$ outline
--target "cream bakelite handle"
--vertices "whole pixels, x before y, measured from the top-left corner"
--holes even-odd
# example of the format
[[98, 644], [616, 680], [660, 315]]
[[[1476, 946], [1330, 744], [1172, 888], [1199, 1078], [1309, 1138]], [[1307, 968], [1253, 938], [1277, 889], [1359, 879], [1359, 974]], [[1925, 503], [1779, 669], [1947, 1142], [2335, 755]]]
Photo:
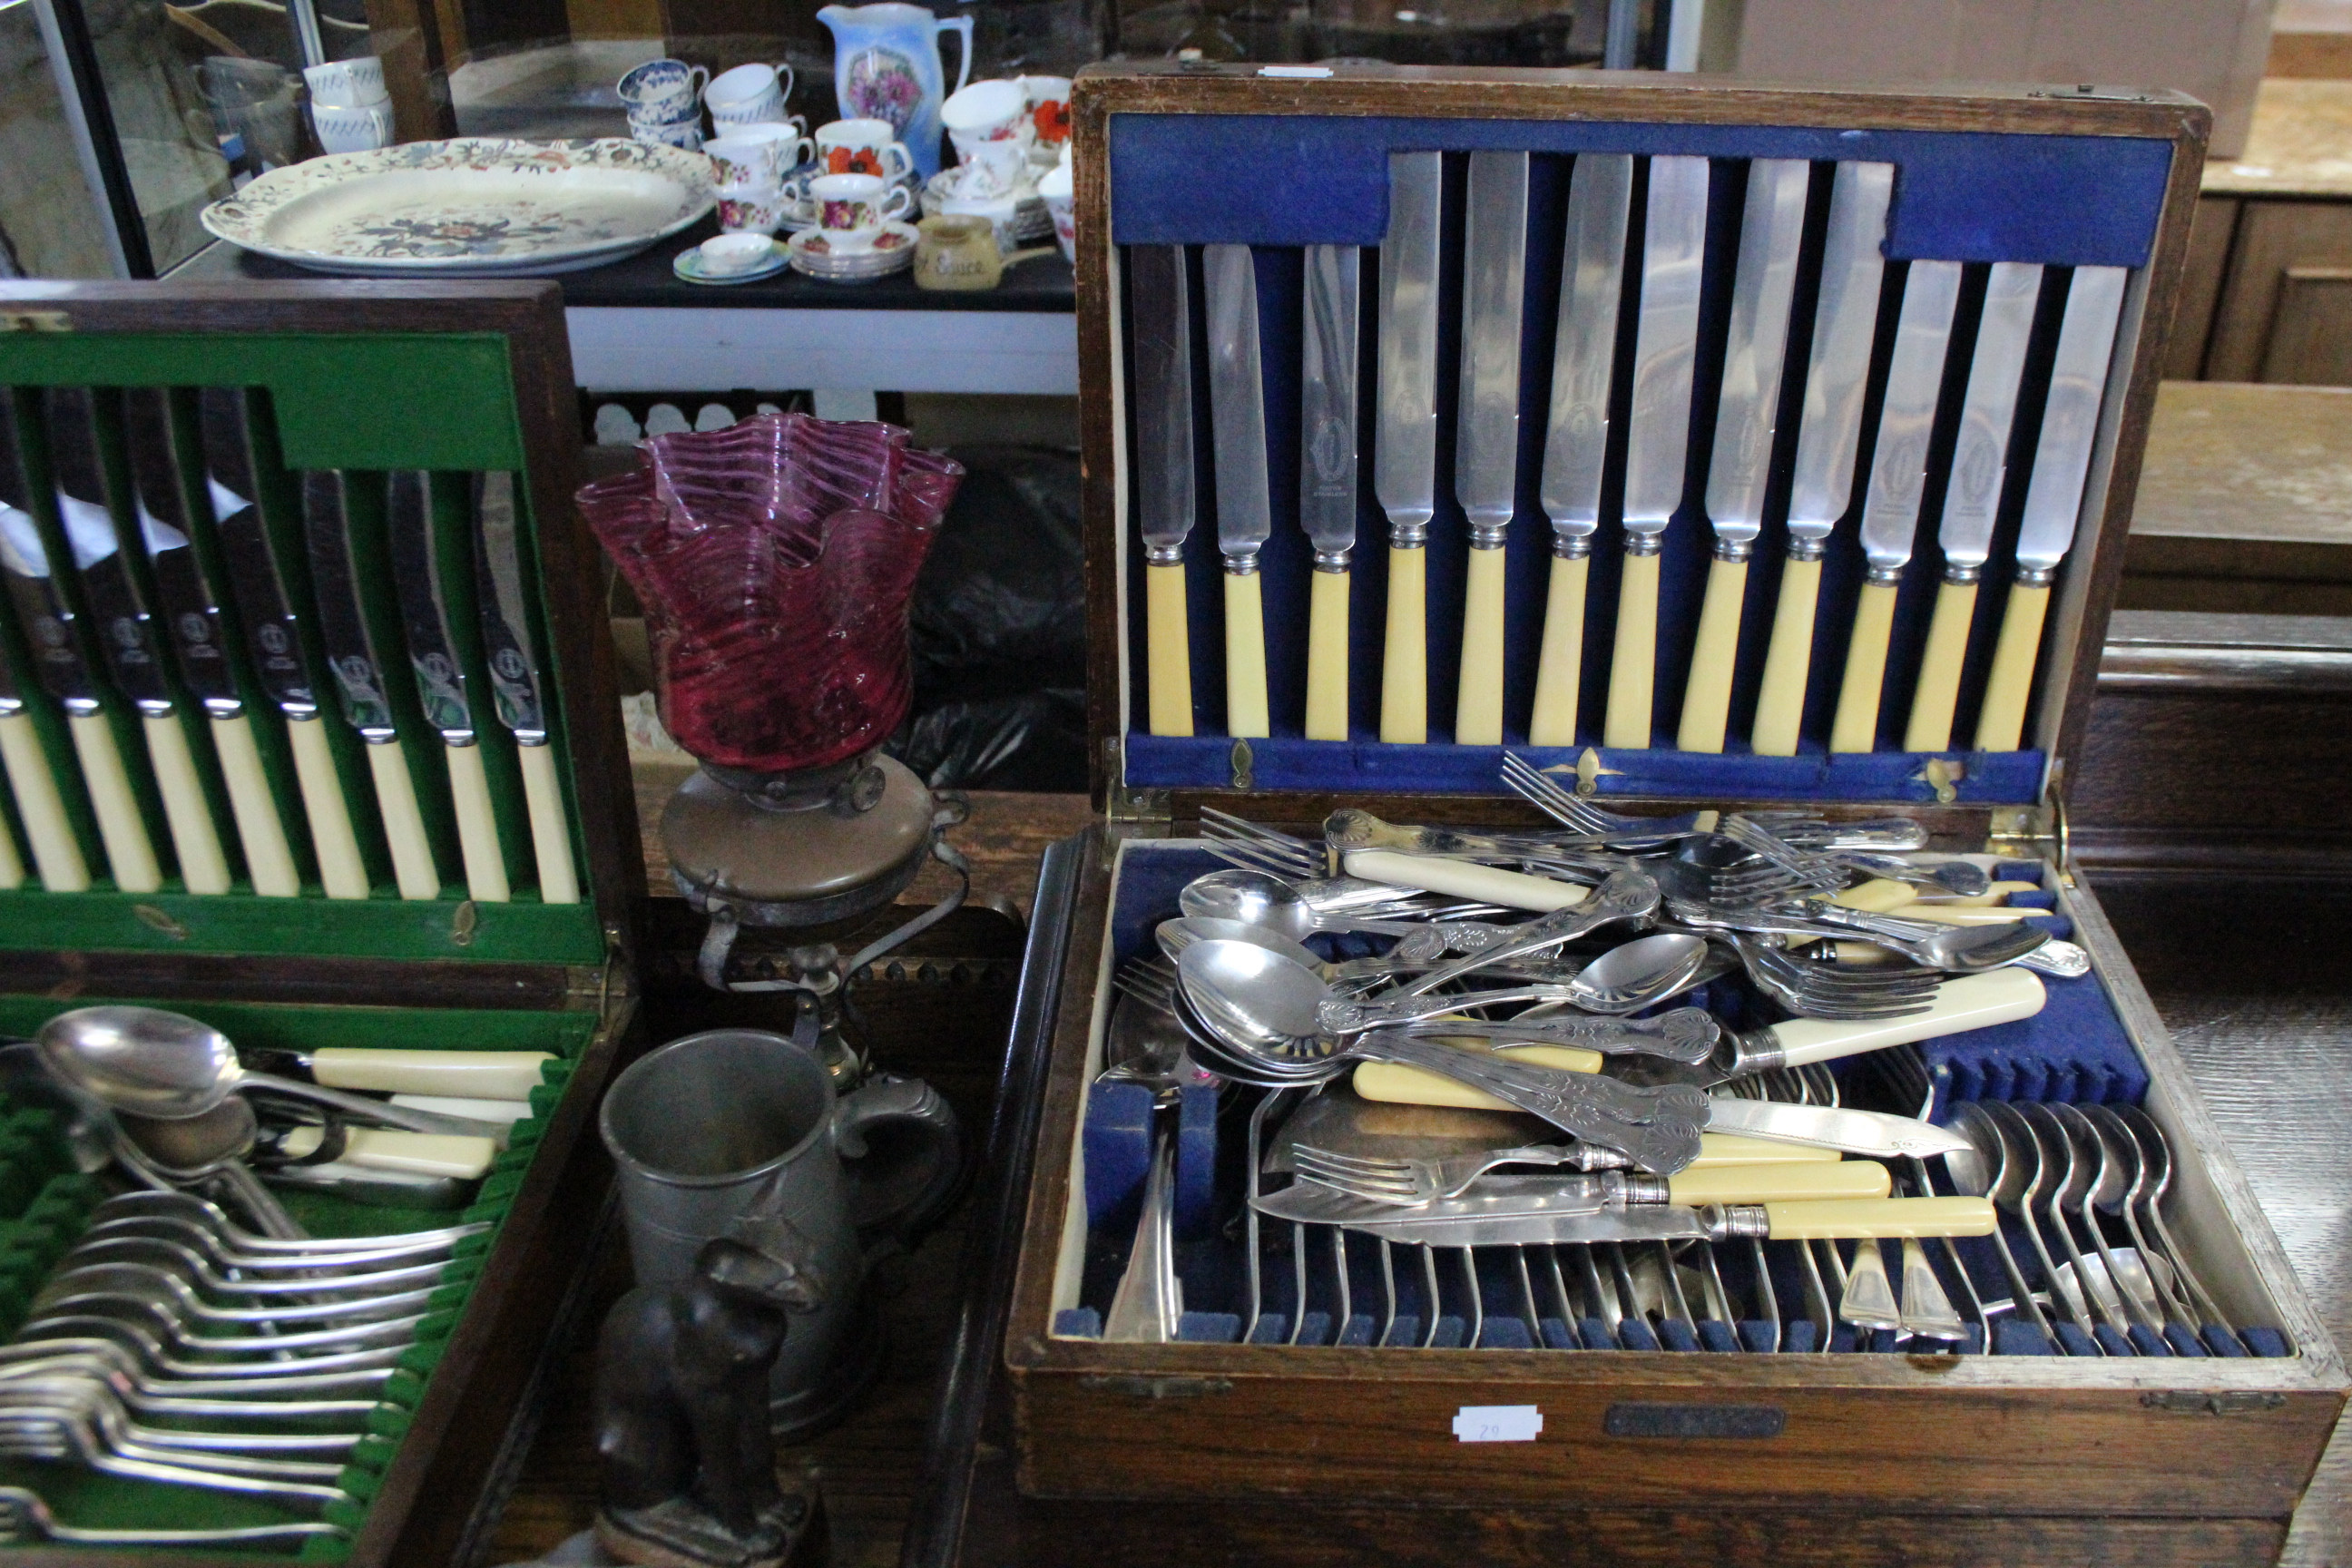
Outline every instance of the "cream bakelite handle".
[[26, 868], [17, 849], [14, 837], [4, 824], [0, 824], [0, 890], [13, 890], [23, 886], [26, 876]]
[[1911, 884], [1889, 879], [1874, 879], [1842, 890], [1827, 901], [1839, 906], [1871, 912], [1884, 912], [1916, 901], [1919, 890]]
[[1785, 1054], [1780, 1065], [1796, 1067], [2030, 1017], [2041, 1012], [2047, 996], [2041, 980], [2030, 971], [2011, 966], [1948, 980], [1937, 986], [1933, 1003], [1925, 1013], [1869, 1023], [1834, 1023], [1797, 1018], [1759, 1031]]
[[1591, 895], [1590, 888], [1460, 860], [1384, 850], [1358, 850], [1343, 857], [1348, 875], [1390, 885], [1446, 894], [1462, 899], [1532, 911], [1549, 911], [1579, 906]]
[[1719, 753], [1725, 747], [1730, 691], [1737, 661], [1748, 562], [1713, 559], [1695, 645], [1676, 746], [1682, 751]]
[[517, 745], [536, 861], [541, 901], [550, 904], [574, 904], [582, 900], [566, 813], [552, 746], [544, 742]]
[[1764, 1205], [1770, 1239], [1902, 1238], [1933, 1237], [1979, 1237], [1991, 1234], [1998, 1221], [1992, 1203], [1981, 1197], [1934, 1197], [1768, 1202]]
[[1391, 549], [1389, 555], [1389, 574], [1381, 699], [1381, 741], [1390, 743], [1425, 743], [1427, 735], [1426, 608], [1426, 548]]
[[325, 894], [331, 900], [365, 900], [372, 891], [333, 758], [325, 719], [315, 717], [305, 720], [289, 720], [287, 730], [296, 765], [297, 778]]
[[1856, 608], [1830, 745], [1831, 752], [1867, 752], [1874, 750], [1878, 717], [1897, 591], [1895, 584], [1864, 584]]
[[1773, 630], [1769, 645], [1751, 739], [1751, 749], [1759, 755], [1792, 756], [1796, 753], [1808, 685], [1822, 563], [1819, 559], [1790, 559], [1784, 562]]
[[1611, 749], [1647, 749], [1652, 741], [1656, 618], [1660, 558], [1659, 553], [1624, 555], [1602, 742]]
[[216, 895], [229, 891], [230, 869], [178, 714], [146, 715], [142, 718], [150, 760], [172, 837], [184, 887], [192, 894]]
[[502, 1100], [523, 1100], [541, 1083], [542, 1068], [554, 1058], [544, 1052], [442, 1050], [361, 1047], [327, 1047], [310, 1053], [310, 1073], [316, 1082], [331, 1088]]
[[446, 745], [445, 751], [469, 899], [478, 902], [510, 902], [511, 894], [479, 744]]
[[414, 901], [438, 899], [441, 884], [404, 752], [395, 739], [365, 746], [401, 898]]
[[1507, 549], [1500, 547], [1471, 549], [1468, 557], [1454, 740], [1458, 744], [1498, 745], [1502, 742]]
[[1311, 590], [1305, 737], [1309, 740], [1343, 741], [1349, 740], [1349, 573], [1318, 569], [1311, 574]]
[[91, 881], [89, 872], [31, 717], [21, 710], [0, 716], [0, 764], [4, 764], [26, 836], [27, 846], [46, 890], [69, 892], [88, 890]]
[[1190, 736], [1193, 731], [1185, 573], [1182, 562], [1147, 564], [1144, 571], [1147, 592], [1147, 690], [1150, 732], [1156, 735]]
[[1906, 726], [1904, 750], [1916, 752], [1942, 752], [1949, 748], [1958, 693], [1977, 599], [1977, 584], [1946, 582], [1940, 586]]
[[254, 892], [265, 897], [294, 897], [300, 892], [299, 875], [261, 762], [249, 719], [242, 712], [213, 718], [210, 725]]
[[532, 1109], [528, 1101], [394, 1093], [388, 1098], [394, 1107], [510, 1126], [532, 1116]]
[[[1485, 1091], [1428, 1069], [1397, 1063], [1367, 1061], [1355, 1067], [1351, 1087], [1364, 1099], [1393, 1103], [1510, 1111], [1518, 1109]], [[1570, 1072], [1598, 1073], [1603, 1059], [1600, 1053], [1570, 1047], [1530, 1046], [1513, 1048], [1507, 1053], [1509, 1060]]]
[[1760, 1165], [1721, 1164], [1699, 1170], [1686, 1169], [1669, 1179], [1669, 1201], [1679, 1205], [1799, 1200], [1857, 1200], [1886, 1197], [1892, 1192], [1890, 1169], [1879, 1161], [1864, 1159]]
[[1235, 737], [1266, 737], [1270, 732], [1267, 707], [1264, 622], [1259, 573], [1236, 574], [1224, 574], [1224, 594], [1227, 707], [1227, 733]]
[[124, 892], [152, 893], [162, 889], [162, 871], [130, 784], [110, 722], [102, 713], [69, 715], [68, 721], [114, 882]]
[[2011, 584], [2002, 625], [1980, 710], [1975, 746], [1980, 752], [2011, 752], [2019, 749], [2025, 710], [2031, 691], [2042, 633], [2051, 595], [2050, 587]]
[[1979, 925], [2010, 922], [2034, 916], [2050, 917], [2056, 910], [2030, 906], [2000, 907], [1938, 902], [1915, 902], [1895, 906], [1885, 912], [1895, 917], [1953, 925]]
[[1570, 746], [1575, 742], [1580, 697], [1589, 556], [1552, 558], [1546, 616], [1529, 735], [1530, 744], [1538, 746]]
[[[427, 1176], [475, 1181], [486, 1173], [498, 1153], [496, 1143], [485, 1137], [430, 1134], [394, 1130], [352, 1127], [346, 1129], [346, 1142], [337, 1163], [359, 1167]], [[284, 1153], [296, 1159], [315, 1152], [324, 1140], [324, 1129], [314, 1126], [299, 1126], [287, 1131], [279, 1145]]]

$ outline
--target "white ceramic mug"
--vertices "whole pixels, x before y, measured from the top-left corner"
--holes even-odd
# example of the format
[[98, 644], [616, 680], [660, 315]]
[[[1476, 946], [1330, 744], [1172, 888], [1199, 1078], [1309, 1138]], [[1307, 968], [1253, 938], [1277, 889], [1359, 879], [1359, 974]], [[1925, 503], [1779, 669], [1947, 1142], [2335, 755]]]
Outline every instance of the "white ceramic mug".
[[619, 81], [615, 91], [634, 119], [664, 125], [693, 114], [709, 75], [707, 68], [671, 58], [662, 58], [643, 63], [628, 71]]
[[1016, 137], [1028, 114], [1028, 100], [1019, 82], [1009, 79], [994, 79], [971, 83], [946, 99], [940, 110], [941, 123], [950, 133], [978, 141], [999, 141]]
[[393, 141], [394, 115], [389, 103], [343, 108], [313, 103], [311, 119], [322, 150], [331, 153], [367, 151], [389, 146]]
[[[853, 172], [879, 173], [885, 179], [902, 180], [913, 172], [913, 160], [908, 149], [896, 139], [896, 131], [889, 121], [877, 119], [853, 119], [835, 121], [818, 128], [813, 138], [815, 157], [822, 166], [819, 173]], [[870, 170], [834, 169], [832, 153], [837, 149], [853, 155], [861, 152], [870, 154], [877, 167]]]
[[717, 123], [743, 123], [783, 121], [785, 105], [794, 82], [791, 67], [755, 63], [736, 67], [711, 79], [702, 91], [702, 101]]
[[303, 72], [314, 104], [336, 108], [361, 108], [388, 101], [382, 60], [371, 55], [305, 68]]
[[806, 184], [817, 223], [832, 249], [846, 255], [869, 250], [886, 221], [902, 217], [912, 208], [913, 192], [872, 174], [850, 174], [815, 177]]
[[802, 162], [802, 150], [806, 141], [789, 124], [759, 124], [725, 128], [724, 134], [705, 142], [702, 149], [714, 162], [716, 183], [719, 187], [744, 186], [774, 187]]
[[1013, 192], [1027, 161], [1024, 144], [1016, 140], [969, 143], [958, 137], [957, 148], [961, 161], [952, 185], [958, 195], [975, 197], [994, 197]]

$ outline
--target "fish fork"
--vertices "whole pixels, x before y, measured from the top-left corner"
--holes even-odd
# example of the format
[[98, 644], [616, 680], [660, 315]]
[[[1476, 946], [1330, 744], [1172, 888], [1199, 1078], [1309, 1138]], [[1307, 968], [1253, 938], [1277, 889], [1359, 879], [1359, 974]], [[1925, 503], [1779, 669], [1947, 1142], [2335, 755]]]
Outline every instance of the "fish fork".
[[1654, 837], [1662, 842], [1696, 830], [1703, 813], [1689, 813], [1669, 817], [1638, 817], [1607, 811], [1573, 794], [1544, 772], [1515, 753], [1506, 752], [1501, 766], [1502, 783], [1574, 834], [1595, 837]]
[[1266, 827], [1213, 807], [1202, 807], [1199, 824], [1209, 852], [1240, 868], [1262, 871], [1294, 881], [1322, 879], [1338, 874], [1337, 858], [1327, 844]]
[[1730, 940], [1750, 980], [1798, 1016], [1848, 1021], [1915, 1016], [1931, 1009], [1941, 973], [1918, 967], [1840, 973], [1835, 965], [1802, 959], [1759, 937], [1735, 931]]
[[1377, 1157], [1358, 1155], [1301, 1143], [1289, 1151], [1294, 1173], [1368, 1201], [1406, 1205], [1426, 1203], [1461, 1195], [1481, 1174], [1500, 1165], [1580, 1166], [1588, 1151], [1568, 1146], [1528, 1146], [1444, 1157]]

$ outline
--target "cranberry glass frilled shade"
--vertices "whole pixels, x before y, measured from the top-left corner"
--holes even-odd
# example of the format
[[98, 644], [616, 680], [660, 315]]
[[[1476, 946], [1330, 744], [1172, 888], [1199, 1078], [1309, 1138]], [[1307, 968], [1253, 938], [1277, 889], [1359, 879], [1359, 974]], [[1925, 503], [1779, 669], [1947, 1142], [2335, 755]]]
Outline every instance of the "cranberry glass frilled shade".
[[910, 447], [910, 432], [882, 422], [831, 422], [791, 413], [760, 416], [716, 432], [667, 434], [640, 442], [638, 469], [582, 489], [579, 507], [646, 607], [662, 721], [680, 746], [718, 767], [772, 773], [827, 767], [875, 748], [899, 724], [911, 700], [907, 608], [916, 576], [964, 471], [956, 462]]

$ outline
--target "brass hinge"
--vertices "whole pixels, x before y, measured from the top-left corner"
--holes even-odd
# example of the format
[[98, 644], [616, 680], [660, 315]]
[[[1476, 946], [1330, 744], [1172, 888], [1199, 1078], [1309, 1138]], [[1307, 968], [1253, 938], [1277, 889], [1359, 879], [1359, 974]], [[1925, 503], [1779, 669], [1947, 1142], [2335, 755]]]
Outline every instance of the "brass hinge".
[[1162, 1376], [1123, 1374], [1091, 1374], [1080, 1377], [1080, 1386], [1089, 1392], [1098, 1391], [1155, 1400], [1199, 1397], [1229, 1393], [1233, 1386], [1232, 1379], [1218, 1377], [1181, 1376]]
[[1164, 789], [1129, 789], [1125, 783], [1123, 742], [1118, 735], [1104, 738], [1107, 816], [1113, 825], [1126, 830], [1129, 836], [1165, 837], [1172, 821], [1171, 792]]
[[2206, 1392], [2176, 1390], [2143, 1392], [2140, 1402], [2144, 1407], [2179, 1414], [2242, 1415], [2282, 1408], [2286, 1405], [2285, 1394], [2275, 1392]]

